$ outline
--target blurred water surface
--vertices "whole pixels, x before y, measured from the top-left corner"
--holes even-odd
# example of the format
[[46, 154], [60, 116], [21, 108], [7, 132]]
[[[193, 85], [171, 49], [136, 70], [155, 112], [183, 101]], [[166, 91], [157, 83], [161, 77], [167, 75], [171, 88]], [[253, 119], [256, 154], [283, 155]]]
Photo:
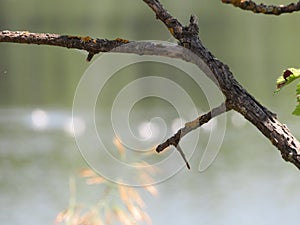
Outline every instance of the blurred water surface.
[[[54, 47], [22, 45], [7, 43], [0, 43], [0, 219], [3, 224], [53, 224], [56, 214], [68, 206], [69, 196], [69, 176], [75, 176], [80, 169], [88, 166], [78, 150], [71, 128], [72, 106], [75, 91], [79, 81], [89, 64], [85, 61], [86, 53]], [[252, 125], [245, 123], [236, 113], [230, 112], [227, 116], [227, 128], [220, 152], [213, 164], [205, 171], [199, 174], [198, 165], [208, 136], [204, 129], [200, 130], [199, 144], [191, 160], [192, 171], [184, 169], [169, 179], [157, 185], [159, 196], [155, 197], [144, 194], [148, 212], [154, 224], [216, 224], [220, 225], [235, 224], [298, 224], [299, 181], [299, 171], [290, 164], [283, 161], [278, 151]], [[172, 2], [164, 1], [166, 8], [183, 22], [188, 23], [190, 13], [199, 16], [200, 36], [204, 43], [216, 56], [229, 65], [236, 77], [256, 98], [273, 111], [277, 112], [280, 119], [299, 137], [299, 119], [290, 114], [295, 104], [294, 91], [291, 87], [274, 96], [275, 81], [283, 69], [290, 67], [297, 67], [299, 63], [297, 41], [300, 31], [296, 29], [300, 14], [296, 13], [278, 17], [255, 15], [223, 4], [219, 1], [199, 1], [193, 0], [186, 2], [177, 0]], [[120, 6], [120, 0], [101, 0], [75, 1], [1, 0], [0, 15], [0, 29], [80, 35], [111, 39], [119, 37], [135, 40], [162, 40], [174, 42], [166, 30], [142, 1], [128, 1]], [[147, 136], [149, 131], [146, 125], [152, 115], [159, 115], [165, 119], [169, 133], [176, 121], [176, 114], [173, 108], [164, 102], [154, 101], [140, 103], [132, 112], [130, 120], [137, 134]], [[164, 73], [169, 69], [163, 68], [150, 69], [146, 65], [144, 69], [129, 70], [128, 80], [113, 78], [102, 94], [104, 101], [97, 114], [107, 116], [98, 121], [104, 131], [109, 126], [109, 111], [116, 92], [144, 71], [156, 72], [160, 69]], [[179, 76], [173, 79], [184, 87], [194, 100], [202, 99], [195, 105], [203, 111], [207, 110], [207, 105], [193, 82]], [[90, 202], [97, 197], [98, 190], [87, 187], [82, 180], [77, 180], [79, 200]], [[113, 133], [107, 131], [105, 140], [108, 144], [113, 141]], [[175, 76], [176, 70], [169, 73]]]

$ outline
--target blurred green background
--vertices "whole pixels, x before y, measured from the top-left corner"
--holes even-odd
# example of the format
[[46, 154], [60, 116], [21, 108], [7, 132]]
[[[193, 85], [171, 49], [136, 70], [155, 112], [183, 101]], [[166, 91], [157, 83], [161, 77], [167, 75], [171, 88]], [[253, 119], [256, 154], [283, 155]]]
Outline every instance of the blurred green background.
[[[75, 90], [81, 77], [90, 64], [85, 61], [86, 52], [55, 47], [0, 43], [0, 198], [0, 220], [5, 224], [52, 224], [57, 213], [68, 205], [68, 177], [87, 165], [78, 152], [74, 138], [67, 133]], [[193, 171], [182, 171], [171, 179], [159, 185], [160, 197], [153, 199], [145, 195], [148, 211], [155, 224], [281, 224], [285, 223], [296, 224], [298, 220], [299, 185], [300, 185], [298, 169], [282, 160], [278, 151], [250, 124], [241, 122], [237, 114], [230, 112], [228, 116], [228, 127], [219, 156], [211, 167], [203, 173], [196, 172], [199, 155], [192, 159]], [[184, 1], [161, 1], [167, 9], [184, 24], [188, 23], [191, 13], [199, 17], [200, 37], [206, 47], [219, 59], [228, 65], [238, 81], [264, 105], [277, 114], [280, 120], [284, 123], [299, 137], [299, 118], [291, 115], [296, 103], [294, 87], [289, 87], [274, 96], [276, 78], [288, 67], [299, 67], [298, 42], [300, 31], [297, 27], [300, 17], [300, 13], [278, 16], [257, 15], [223, 4], [219, 1], [201, 0]], [[15, 30], [89, 36], [96, 38], [114, 39], [119, 37], [131, 40], [159, 40], [175, 42], [168, 31], [141, 0], [87, 0], [83, 1], [59, 0], [46, 1], [36, 0], [0, 0], [0, 30]], [[41, 112], [50, 122], [42, 129], [34, 127], [34, 115]], [[79, 181], [79, 194], [83, 200], [95, 198], [93, 190], [87, 194], [83, 182]], [[287, 1], [263, 1], [267, 3], [284, 4]], [[114, 83], [118, 88], [124, 81], [115, 79]], [[146, 107], [140, 111], [139, 117], [151, 109]]]

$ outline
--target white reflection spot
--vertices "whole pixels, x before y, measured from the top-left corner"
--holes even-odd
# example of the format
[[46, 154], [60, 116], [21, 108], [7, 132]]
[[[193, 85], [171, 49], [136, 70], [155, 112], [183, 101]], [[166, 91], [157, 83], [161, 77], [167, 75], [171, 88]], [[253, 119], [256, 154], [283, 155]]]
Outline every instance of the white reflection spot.
[[160, 129], [158, 125], [150, 121], [151, 122], [142, 122], [138, 127], [138, 132], [140, 137], [145, 140], [150, 140], [148, 139], [154, 138], [160, 133]]
[[82, 119], [78, 118], [69, 118], [64, 124], [63, 130], [64, 128], [65, 133], [69, 134], [67, 135], [75, 136], [75, 133], [77, 136], [81, 136], [85, 131], [86, 127], [85, 123]]
[[49, 119], [48, 115], [46, 111], [39, 109], [35, 109], [37, 110], [32, 111], [31, 115], [31, 119], [32, 125], [35, 129], [41, 130], [45, 129], [48, 125], [49, 123]]

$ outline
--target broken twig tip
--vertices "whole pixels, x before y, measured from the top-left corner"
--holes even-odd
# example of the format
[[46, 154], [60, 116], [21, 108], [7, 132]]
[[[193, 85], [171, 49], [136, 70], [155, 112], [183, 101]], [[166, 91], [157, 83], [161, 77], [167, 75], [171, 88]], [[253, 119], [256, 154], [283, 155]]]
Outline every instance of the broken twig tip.
[[190, 169], [190, 166], [186, 158], [184, 153], [179, 145], [179, 144], [176, 146], [175, 146], [178, 151], [182, 157], [185, 162], [188, 169]]
[[159, 153], [162, 151], [163, 151], [163, 149], [161, 145], [158, 145], [156, 148], [156, 152]]
[[189, 170], [191, 169], [189, 164], [190, 163], [186, 162], [186, 165]]
[[89, 52], [87, 57], [86, 60], [88, 62], [90, 62], [92, 59], [94, 55], [94, 53]]

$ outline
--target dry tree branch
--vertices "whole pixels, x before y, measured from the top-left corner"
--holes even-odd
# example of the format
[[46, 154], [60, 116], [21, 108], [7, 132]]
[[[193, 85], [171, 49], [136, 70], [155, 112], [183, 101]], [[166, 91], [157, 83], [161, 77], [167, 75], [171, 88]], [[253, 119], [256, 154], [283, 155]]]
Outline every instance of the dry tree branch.
[[223, 3], [227, 4], [231, 4], [243, 10], [248, 10], [253, 12], [254, 13], [259, 13], [273, 15], [279, 15], [285, 13], [290, 13], [295, 12], [300, 10], [300, 0], [296, 3], [291, 3], [287, 5], [273, 5], [257, 4], [251, 0], [222, 0]]
[[[204, 47], [198, 36], [199, 30], [195, 16], [191, 16], [190, 23], [188, 26], [182, 26], [179, 21], [165, 10], [161, 3], [157, 0], [143, 0], [154, 12], [157, 18], [163, 22], [172, 34], [179, 42], [179, 44], [190, 50], [202, 59], [209, 68], [218, 83], [218, 86], [226, 98], [226, 110], [232, 109], [238, 112], [242, 115], [262, 132], [281, 153], [283, 159], [292, 163], [300, 170], [300, 142], [296, 139], [285, 125], [279, 122], [276, 115], [263, 106], [236, 81], [228, 66], [223, 63], [213, 56], [214, 55]], [[158, 149], [162, 152], [162, 147]]]
[[24, 43], [25, 44], [49, 45], [76, 49], [83, 50], [87, 51], [89, 54], [86, 61], [90, 61], [94, 55], [100, 52], [107, 52], [119, 46], [130, 42], [124, 39], [118, 38], [114, 40], [100, 39], [93, 39], [89, 36], [81, 37], [82, 36], [63, 35], [44, 33], [32, 33], [28, 31], [11, 31], [5, 30], [0, 32], [0, 42]]
[[[118, 38], [114, 40], [98, 39], [93, 39], [87, 36], [85, 37], [66, 35], [48, 34], [43, 34], [14, 31], [0, 31], [0, 42], [27, 43], [27, 44], [48, 45], [85, 50], [89, 53], [87, 60], [91, 60], [94, 54], [101, 52], [107, 52], [113, 50], [119, 52], [124, 52], [140, 54], [159, 55], [174, 58], [179, 58], [196, 64], [217, 85], [224, 95], [226, 99], [225, 103], [208, 113], [187, 124], [172, 137], [162, 144], [157, 147], [157, 152], [162, 151], [170, 145], [178, 146], [179, 141], [183, 136], [207, 122], [213, 117], [232, 109], [240, 113], [255, 126], [279, 149], [284, 160], [291, 162], [300, 170], [300, 142], [294, 137], [286, 126], [278, 121], [276, 115], [263, 106], [240, 85], [235, 79], [229, 67], [214, 57], [203, 45], [198, 36], [199, 30], [196, 18], [192, 15], [189, 26], [184, 26], [174, 17], [166, 11], [158, 0], [143, 0], [155, 13], [157, 18], [163, 22], [169, 30], [172, 35], [179, 41], [179, 44], [199, 57], [199, 61], [184, 57], [185, 53], [175, 45], [166, 45], [149, 42], [145, 42], [140, 45], [136, 42], [132, 42], [125, 39]], [[136, 44], [137, 48], [126, 48], [128, 43], [132, 43]], [[180, 152], [182, 148], [176, 149]], [[225, 109], [219, 110], [223, 107]]]
[[181, 139], [182, 138], [190, 132], [200, 127], [204, 124], [208, 122], [215, 117], [216, 117], [222, 114], [230, 109], [226, 107], [225, 103], [222, 103], [221, 105], [213, 109], [207, 113], [200, 116], [194, 120], [186, 123], [184, 127], [177, 131], [178, 132], [168, 139], [163, 143], [157, 146], [156, 151], [159, 152], [163, 151], [163, 150], [171, 145], [175, 146], [176, 147]]
[[208, 122], [215, 117], [219, 116], [220, 115], [229, 110], [229, 107], [226, 107], [226, 103], [222, 103], [221, 105], [213, 109], [207, 113], [200, 116], [194, 120], [186, 123], [184, 127], [180, 129], [171, 137], [161, 144], [157, 146], [156, 150], [158, 153], [162, 151], [171, 145], [173, 145], [179, 152], [184, 160], [186, 164], [188, 169], [190, 169], [190, 167], [180, 146], [179, 145], [180, 140], [186, 135], [190, 132], [200, 127], [204, 124]]
[[[88, 36], [84, 37], [78, 36], [62, 35], [45, 33], [33, 33], [26, 31], [0, 31], [0, 42], [7, 42], [31, 44], [44, 45], [49, 45], [69, 48], [73, 48], [87, 51], [89, 54], [87, 60], [90, 61], [93, 55], [102, 52], [112, 52], [133, 53], [141, 55], [147, 55], [164, 56], [164, 57], [181, 59], [188, 62], [191, 62], [196, 65], [217, 84], [217, 81], [215, 81], [211, 72], [205, 63], [198, 57], [194, 55], [188, 50], [176, 44], [160, 42], [159, 43], [153, 42], [136, 42], [118, 38], [114, 40], [98, 39], [94, 39]], [[190, 132], [206, 123], [212, 118], [225, 112], [225, 104], [222, 105], [208, 113], [201, 116], [193, 121], [186, 123], [185, 127], [179, 130], [174, 137], [168, 139], [165, 143], [160, 145], [157, 149], [158, 153], [170, 145], [174, 145], [186, 163], [187, 167], [190, 169], [188, 162], [179, 144], [181, 138]]]

